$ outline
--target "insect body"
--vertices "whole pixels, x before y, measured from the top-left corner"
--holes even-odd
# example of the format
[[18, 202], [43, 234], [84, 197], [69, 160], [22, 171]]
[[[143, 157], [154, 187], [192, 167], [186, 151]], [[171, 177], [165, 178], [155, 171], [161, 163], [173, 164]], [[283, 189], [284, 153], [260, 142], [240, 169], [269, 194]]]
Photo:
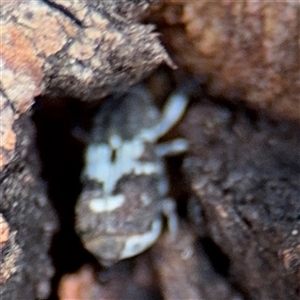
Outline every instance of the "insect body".
[[102, 263], [107, 265], [140, 253], [152, 245], [160, 234], [162, 226], [162, 211], [169, 213], [169, 223], [174, 233], [176, 229], [176, 219], [167, 199], [168, 185], [163, 158], [166, 155], [179, 153], [187, 149], [186, 140], [180, 139], [157, 145], [157, 140], [172, 128], [182, 116], [186, 108], [187, 101], [184, 95], [176, 94], [170, 98], [161, 114], [152, 102], [150, 97], [144, 89], [134, 89], [121, 99], [113, 99], [103, 105], [96, 115], [90, 141], [85, 154], [85, 166], [82, 177], [83, 189], [76, 206], [76, 229], [81, 238], [86, 249], [95, 255]]

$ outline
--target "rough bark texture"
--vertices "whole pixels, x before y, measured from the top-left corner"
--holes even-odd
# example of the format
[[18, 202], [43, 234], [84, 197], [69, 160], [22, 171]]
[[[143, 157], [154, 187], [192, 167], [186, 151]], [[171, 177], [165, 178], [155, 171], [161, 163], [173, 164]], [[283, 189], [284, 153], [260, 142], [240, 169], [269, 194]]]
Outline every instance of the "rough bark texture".
[[1, 240], [6, 242], [0, 248], [1, 268], [0, 279], [0, 296], [2, 300], [19, 299], [26, 299], [45, 298], [49, 295], [50, 289], [50, 280], [54, 271], [49, 257], [47, 253], [49, 249], [52, 236], [57, 226], [57, 220], [46, 196], [46, 190], [40, 179], [40, 163], [36, 149], [32, 143], [34, 135], [34, 129], [27, 115], [23, 115], [13, 125], [17, 139], [14, 157], [12, 161], [1, 171], [0, 178], [1, 195], [0, 210], [3, 222], [2, 223]]
[[228, 281], [220, 275], [216, 273], [211, 264], [201, 245], [197, 243], [196, 236], [192, 230], [183, 223], [181, 223], [179, 232], [175, 242], [171, 242], [168, 234], [163, 235], [156, 245], [151, 249], [151, 253], [158, 279], [158, 283], [162, 292], [163, 300], [186, 299], [211, 300], [241, 300], [242, 298], [230, 285]]
[[300, 204], [299, 200], [300, 188], [299, 173], [300, 169], [299, 142], [299, 125], [283, 123], [274, 123], [258, 118], [254, 115], [215, 106], [210, 103], [203, 103], [195, 106], [190, 110], [182, 129], [191, 144], [191, 153], [184, 161], [184, 171], [189, 179], [195, 197], [190, 202], [190, 215], [200, 236], [212, 239], [230, 261], [228, 277], [249, 299], [300, 299]]
[[101, 97], [117, 89], [125, 88], [141, 79], [162, 62], [172, 63], [153, 31], [154, 26], [137, 24], [138, 18], [148, 6], [148, 1], [144, 0], [139, 1], [134, 5], [123, 0], [105, 1], [40, 1], [33, 3], [26, 1], [15, 1], [1, 3], [1, 30], [3, 38], [1, 50], [1, 56], [3, 71], [3, 77], [1, 83], [1, 90], [11, 102], [18, 112], [23, 112], [31, 106], [33, 97], [42, 93], [55, 94], [60, 96], [67, 95], [90, 101]]
[[163, 40], [177, 65], [205, 78], [209, 86], [210, 94], [226, 97], [235, 101], [244, 101], [256, 109], [261, 109], [273, 114], [277, 118], [287, 118], [300, 120], [300, 65], [299, 61], [300, 41], [299, 31], [300, 25], [300, 5], [298, 1], [279, 1], [271, 2], [246, 0], [242, 1], [188, 1], [164, 0], [165, 5], [156, 13], [152, 15], [152, 20], [160, 24]]

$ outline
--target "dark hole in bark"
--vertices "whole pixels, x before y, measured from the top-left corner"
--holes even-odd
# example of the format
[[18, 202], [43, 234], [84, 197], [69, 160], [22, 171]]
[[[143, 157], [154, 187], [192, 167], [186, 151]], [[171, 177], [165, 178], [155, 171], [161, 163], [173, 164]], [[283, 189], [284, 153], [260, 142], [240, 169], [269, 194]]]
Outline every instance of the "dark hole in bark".
[[56, 294], [59, 281], [63, 274], [74, 272], [85, 263], [93, 261], [93, 259], [89, 253], [85, 251], [79, 239], [74, 230], [74, 207], [79, 193], [81, 189], [80, 179], [80, 175], [83, 164], [82, 158], [83, 148], [83, 143], [71, 134], [81, 109], [79, 104], [75, 101], [67, 101], [64, 99], [45, 99], [41, 98], [36, 100], [32, 118], [35, 123], [37, 132], [36, 137], [37, 145], [42, 163], [42, 176], [47, 184], [49, 197], [58, 215], [60, 223], [60, 231], [54, 236], [50, 252], [56, 272], [52, 280], [52, 292], [49, 299], [58, 299]]

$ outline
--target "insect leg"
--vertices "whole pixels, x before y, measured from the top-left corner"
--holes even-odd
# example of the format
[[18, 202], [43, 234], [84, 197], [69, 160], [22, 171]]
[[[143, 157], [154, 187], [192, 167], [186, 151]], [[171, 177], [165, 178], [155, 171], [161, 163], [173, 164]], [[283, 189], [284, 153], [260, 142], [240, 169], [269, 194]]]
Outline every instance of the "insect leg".
[[171, 241], [173, 242], [175, 241], [178, 234], [179, 223], [177, 214], [176, 209], [176, 204], [173, 198], [164, 198], [162, 204], [162, 211], [167, 220], [170, 237]]
[[165, 142], [160, 144], [156, 146], [156, 151], [157, 155], [161, 157], [165, 156], [176, 155], [186, 152], [188, 148], [188, 143], [185, 139], [179, 138], [174, 140]]
[[149, 129], [144, 130], [141, 134], [143, 138], [151, 142], [155, 142], [162, 136], [168, 132], [180, 119], [183, 115], [185, 113], [188, 102], [188, 98], [184, 94], [180, 93], [174, 93], [168, 100], [164, 107], [161, 118], [158, 124], [153, 127]]

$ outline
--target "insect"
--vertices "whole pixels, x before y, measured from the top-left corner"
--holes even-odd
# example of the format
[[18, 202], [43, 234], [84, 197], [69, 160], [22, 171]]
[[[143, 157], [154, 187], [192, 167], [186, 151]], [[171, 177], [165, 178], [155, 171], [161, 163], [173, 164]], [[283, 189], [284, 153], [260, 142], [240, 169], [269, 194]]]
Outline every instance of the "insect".
[[96, 256], [103, 265], [110, 265], [120, 260], [134, 256], [142, 252], [151, 246], [159, 236], [162, 229], [162, 213], [166, 214], [172, 235], [176, 236], [177, 218], [173, 202], [168, 196], [168, 184], [163, 157], [184, 152], [187, 148], [187, 142], [183, 139], [178, 139], [168, 142], [157, 144], [158, 139], [170, 130], [184, 114], [188, 101], [184, 94], [177, 93], [170, 97], [161, 113], [154, 104], [150, 96], [144, 88], [133, 88], [130, 92], [121, 98], [112, 99], [102, 105], [99, 111], [95, 116], [94, 123], [85, 155], [85, 165], [82, 175], [83, 188], [76, 206], [76, 229], [86, 249]]

